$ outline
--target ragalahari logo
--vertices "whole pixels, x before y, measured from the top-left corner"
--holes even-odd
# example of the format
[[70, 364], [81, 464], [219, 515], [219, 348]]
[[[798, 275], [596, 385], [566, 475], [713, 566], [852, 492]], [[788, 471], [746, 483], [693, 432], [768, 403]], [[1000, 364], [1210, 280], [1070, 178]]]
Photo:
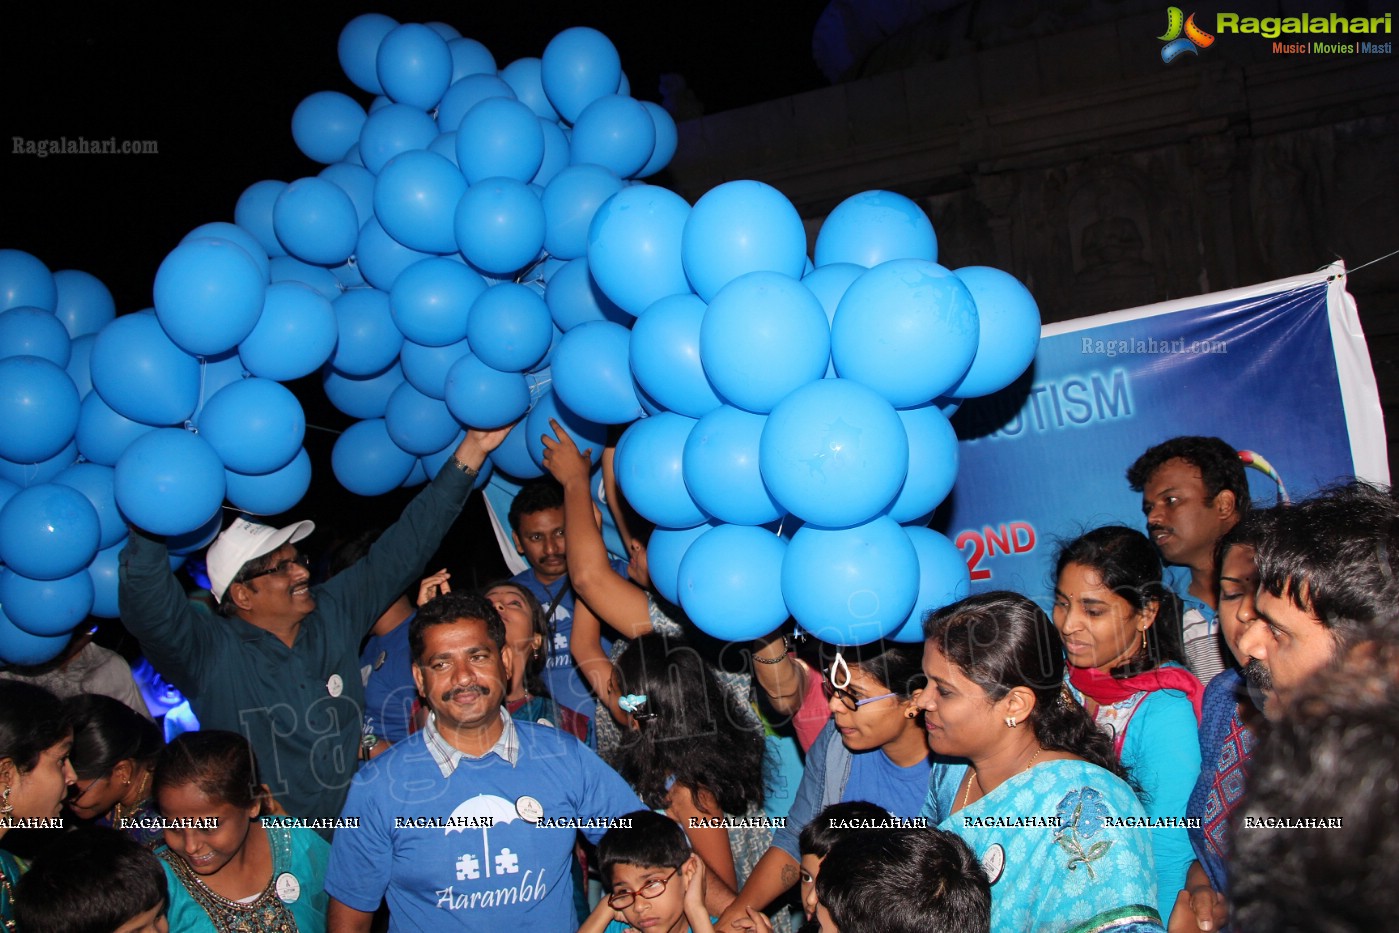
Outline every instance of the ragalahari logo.
[[1168, 64], [1183, 53], [1198, 54], [1197, 48], [1203, 49], [1213, 44], [1215, 37], [1201, 30], [1194, 22], [1195, 14], [1191, 13], [1188, 17], [1184, 16], [1180, 8], [1172, 6], [1167, 9], [1168, 25], [1167, 32], [1158, 38], [1167, 44], [1160, 50], [1163, 61]]

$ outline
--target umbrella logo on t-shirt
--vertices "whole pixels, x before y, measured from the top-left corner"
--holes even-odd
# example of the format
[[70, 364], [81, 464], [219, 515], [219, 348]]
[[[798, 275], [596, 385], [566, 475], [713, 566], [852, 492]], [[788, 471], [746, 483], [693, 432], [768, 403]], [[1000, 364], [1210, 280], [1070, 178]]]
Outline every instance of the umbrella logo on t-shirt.
[[489, 834], [491, 826], [510, 823], [518, 818], [515, 806], [503, 798], [493, 795], [478, 795], [462, 803], [451, 814], [445, 833], [464, 832], [469, 825], [480, 825], [484, 850], [482, 859], [465, 853], [455, 862], [457, 880], [473, 880], [483, 877], [489, 878], [494, 875], [515, 874], [520, 871], [518, 856], [507, 847], [492, 855]]

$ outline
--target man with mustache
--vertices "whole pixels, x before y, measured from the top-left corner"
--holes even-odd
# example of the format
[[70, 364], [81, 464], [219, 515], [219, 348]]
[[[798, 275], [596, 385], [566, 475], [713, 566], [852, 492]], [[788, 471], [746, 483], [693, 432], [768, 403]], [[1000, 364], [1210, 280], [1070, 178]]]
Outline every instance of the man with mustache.
[[1234, 448], [1219, 438], [1184, 436], [1173, 438], [1147, 450], [1129, 468], [1126, 476], [1132, 489], [1142, 493], [1142, 507], [1148, 533], [1165, 563], [1185, 570], [1167, 578], [1183, 602], [1182, 639], [1187, 667], [1205, 685], [1226, 666], [1216, 613], [1217, 569], [1213, 561], [1216, 544], [1251, 506], [1245, 469]]

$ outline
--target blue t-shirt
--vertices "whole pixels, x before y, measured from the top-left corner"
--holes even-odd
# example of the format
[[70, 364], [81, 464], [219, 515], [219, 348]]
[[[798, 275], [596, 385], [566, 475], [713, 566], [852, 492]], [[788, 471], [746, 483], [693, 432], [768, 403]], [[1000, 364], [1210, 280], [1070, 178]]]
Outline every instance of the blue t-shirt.
[[417, 612], [413, 612], [385, 636], [371, 635], [360, 654], [361, 675], [365, 694], [365, 716], [374, 734], [392, 743], [406, 739], [411, 732], [412, 709], [417, 693], [411, 670], [412, 660], [408, 642], [409, 625]]
[[[514, 722], [520, 752], [515, 766], [493, 751], [480, 759], [462, 758], [446, 779], [426, 745], [428, 732], [419, 732], [362, 767], [352, 782], [343, 817], [359, 819], [358, 828], [337, 830], [325, 881], [326, 892], [353, 909], [372, 913], [386, 895], [390, 912], [390, 931], [476, 930], [502, 933], [577, 930], [571, 862], [577, 829], [543, 825], [552, 819], [608, 820], [644, 807], [623, 779], [577, 739], [561, 730], [526, 722]], [[606, 826], [583, 827], [584, 835], [596, 843]]]

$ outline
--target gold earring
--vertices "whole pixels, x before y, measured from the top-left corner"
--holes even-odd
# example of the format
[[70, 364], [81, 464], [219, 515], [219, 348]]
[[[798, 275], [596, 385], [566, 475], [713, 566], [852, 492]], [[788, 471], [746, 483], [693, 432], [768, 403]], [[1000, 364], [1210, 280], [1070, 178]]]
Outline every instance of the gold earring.
[[11, 786], [7, 784], [4, 789], [3, 793], [0, 797], [0, 814], [7, 814], [13, 812], [13, 807], [9, 802], [9, 798], [11, 794]]

